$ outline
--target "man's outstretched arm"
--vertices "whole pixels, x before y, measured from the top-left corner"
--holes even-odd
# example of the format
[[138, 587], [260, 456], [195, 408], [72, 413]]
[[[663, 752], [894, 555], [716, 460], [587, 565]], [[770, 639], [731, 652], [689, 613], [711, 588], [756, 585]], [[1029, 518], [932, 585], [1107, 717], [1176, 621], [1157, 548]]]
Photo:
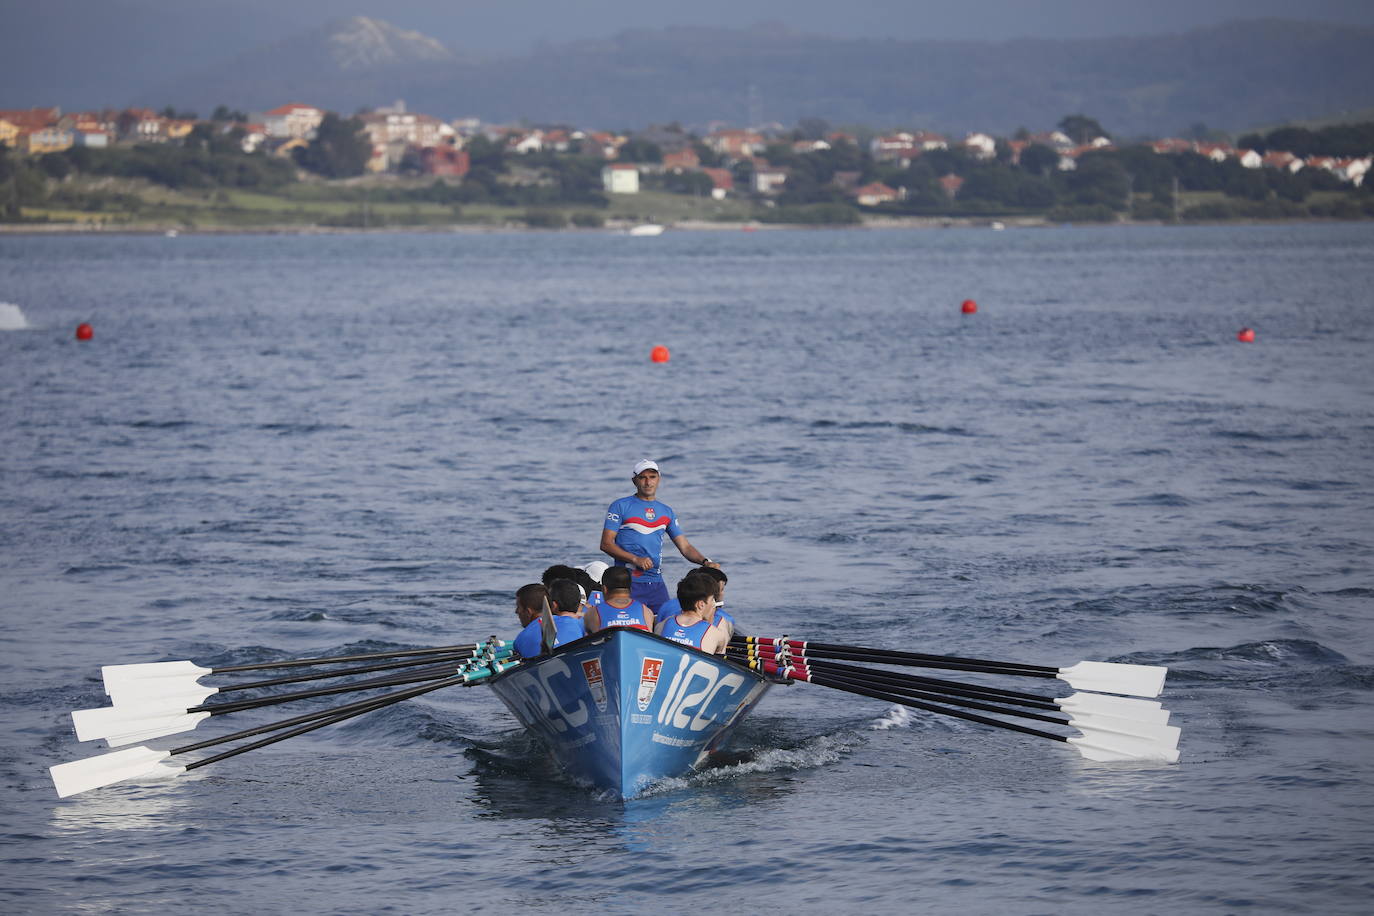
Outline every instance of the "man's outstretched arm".
[[693, 546], [685, 535], [680, 535], [672, 539], [674, 544], [685, 559], [694, 564], [719, 568], [719, 564], [712, 561]]

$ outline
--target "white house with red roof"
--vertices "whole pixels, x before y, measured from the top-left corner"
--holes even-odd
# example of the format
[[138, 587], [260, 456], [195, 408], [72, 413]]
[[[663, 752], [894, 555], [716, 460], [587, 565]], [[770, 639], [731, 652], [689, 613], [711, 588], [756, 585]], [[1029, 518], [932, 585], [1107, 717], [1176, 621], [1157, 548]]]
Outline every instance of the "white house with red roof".
[[727, 169], [721, 168], [704, 168], [700, 170], [711, 179], [713, 185], [711, 195], [714, 200], [723, 200], [734, 188], [733, 174]]
[[862, 206], [876, 206], [880, 204], [898, 200], [901, 196], [900, 192], [881, 182], [874, 182], [854, 189], [851, 193], [857, 203]]
[[297, 139], [312, 140], [324, 116], [324, 111], [315, 107], [298, 103], [288, 103], [265, 113], [262, 120], [267, 136], [273, 139]]

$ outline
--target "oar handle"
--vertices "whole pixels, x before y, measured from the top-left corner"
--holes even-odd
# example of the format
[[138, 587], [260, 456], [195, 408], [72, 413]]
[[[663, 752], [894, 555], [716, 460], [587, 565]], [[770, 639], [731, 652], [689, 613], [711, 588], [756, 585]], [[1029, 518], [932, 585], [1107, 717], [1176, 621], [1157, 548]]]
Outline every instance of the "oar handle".
[[465, 650], [477, 651], [487, 645], [501, 646], [507, 644], [499, 640], [495, 640], [490, 643], [482, 643], [409, 650], [395, 650], [383, 652], [288, 660], [216, 667], [210, 671], [214, 674], [336, 663], [340, 663], [447, 653]]

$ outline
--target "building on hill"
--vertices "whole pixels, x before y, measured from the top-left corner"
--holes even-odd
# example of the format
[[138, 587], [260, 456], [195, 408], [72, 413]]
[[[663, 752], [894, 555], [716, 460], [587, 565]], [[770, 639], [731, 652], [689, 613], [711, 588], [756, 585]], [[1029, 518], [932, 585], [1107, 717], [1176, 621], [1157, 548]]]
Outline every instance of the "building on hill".
[[871, 207], [884, 203], [892, 202], [900, 199], [902, 195], [898, 190], [880, 182], [874, 182], [854, 189], [850, 193], [858, 205]]
[[732, 173], [728, 169], [720, 168], [704, 168], [700, 171], [711, 179], [712, 185], [711, 197], [715, 200], [722, 200], [734, 190], [734, 182]]
[[781, 193], [786, 183], [789, 171], [785, 168], [765, 164], [755, 166], [752, 177], [752, 189], [756, 194], [769, 195]]
[[296, 139], [313, 140], [316, 131], [324, 117], [324, 111], [315, 107], [298, 103], [289, 103], [267, 112], [262, 119], [267, 136], [274, 139]]
[[686, 171], [692, 171], [700, 168], [700, 159], [694, 149], [688, 147], [681, 150], [664, 154], [662, 163], [664, 171], [680, 174]]
[[422, 149], [420, 153], [421, 167], [426, 174], [442, 177], [462, 178], [467, 174], [470, 165], [468, 152], [450, 144], [441, 144], [436, 146]]
[[639, 192], [639, 167], [629, 163], [612, 163], [603, 167], [602, 174], [603, 189], [609, 193], [632, 194]]
[[762, 152], [766, 145], [765, 137], [756, 131], [739, 129], [721, 129], [708, 134], [703, 141], [707, 147], [716, 153], [729, 159], [745, 159]]
[[952, 200], [957, 198], [960, 189], [964, 183], [964, 179], [956, 174], [950, 173], [937, 180], [948, 198]]

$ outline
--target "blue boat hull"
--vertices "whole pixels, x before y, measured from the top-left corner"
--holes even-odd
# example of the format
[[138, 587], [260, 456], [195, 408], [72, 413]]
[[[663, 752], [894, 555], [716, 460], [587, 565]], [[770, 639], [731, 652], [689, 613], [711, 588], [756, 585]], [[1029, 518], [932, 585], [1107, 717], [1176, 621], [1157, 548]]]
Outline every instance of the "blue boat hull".
[[628, 799], [656, 781], [691, 771], [722, 745], [734, 728], [771, 686], [762, 676], [737, 664], [642, 631], [619, 628], [603, 631], [558, 648], [552, 655], [529, 662], [488, 682], [518, 720], [547, 744], [557, 762], [575, 779]]

